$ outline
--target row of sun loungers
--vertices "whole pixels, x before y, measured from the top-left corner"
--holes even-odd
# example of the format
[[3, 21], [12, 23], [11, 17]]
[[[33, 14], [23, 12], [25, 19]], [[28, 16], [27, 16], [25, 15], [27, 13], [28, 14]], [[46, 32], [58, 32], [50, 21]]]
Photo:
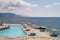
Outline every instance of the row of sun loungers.
[[[27, 25], [33, 28], [41, 30], [40, 31], [40, 32], [44, 32], [47, 31], [48, 33], [47, 28], [46, 26], [39, 26], [39, 27], [35, 25], [31, 25], [31, 23], [28, 24], [23, 24], [24, 28], [28, 28], [27, 27], [26, 25]], [[55, 37], [56, 37], [60, 34], [58, 33], [57, 33], [56, 29], [51, 31], [52, 33], [50, 33], [50, 36]], [[27, 29], [24, 31], [30, 31], [32, 29]], [[29, 35], [36, 35], [36, 33], [32, 33]], [[52, 32], [52, 31], [53, 31], [54, 32]]]

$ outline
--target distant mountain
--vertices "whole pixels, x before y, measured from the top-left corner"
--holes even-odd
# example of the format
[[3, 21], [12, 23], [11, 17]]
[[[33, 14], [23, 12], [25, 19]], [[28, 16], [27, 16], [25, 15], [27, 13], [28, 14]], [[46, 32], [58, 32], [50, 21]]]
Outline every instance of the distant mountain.
[[1, 18], [7, 17], [11, 18], [18, 17], [22, 17], [24, 16], [13, 14], [15, 13], [0, 13], [0, 18], [3, 17]]
[[[25, 17], [21, 15], [17, 15], [13, 13], [0, 13], [0, 21], [2, 22], [9, 23], [21, 23], [24, 19], [25, 21]], [[19, 22], [19, 21], [20, 21], [21, 22]]]

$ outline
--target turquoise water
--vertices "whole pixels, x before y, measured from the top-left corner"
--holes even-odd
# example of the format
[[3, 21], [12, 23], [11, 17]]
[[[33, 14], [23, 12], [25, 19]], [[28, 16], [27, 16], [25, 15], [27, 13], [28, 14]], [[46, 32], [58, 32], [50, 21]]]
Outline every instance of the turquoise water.
[[0, 36], [8, 36], [10, 38], [15, 38], [21, 36], [23, 37], [27, 35], [26, 34], [22, 28], [21, 26], [10, 26], [10, 29], [5, 30], [1, 31], [0, 32]]

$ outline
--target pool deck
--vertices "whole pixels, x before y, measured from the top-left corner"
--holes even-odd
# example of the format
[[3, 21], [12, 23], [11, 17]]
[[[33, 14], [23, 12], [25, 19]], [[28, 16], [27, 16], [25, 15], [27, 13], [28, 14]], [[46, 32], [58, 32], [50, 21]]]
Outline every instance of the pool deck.
[[[22, 27], [23, 25], [23, 29], [27, 34], [28, 35], [25, 37], [19, 37], [13, 38], [9, 38], [5, 36], [0, 36], [0, 40], [60, 40], [60, 37], [51, 37], [49, 36], [49, 32], [40, 32], [40, 30], [32, 28], [33, 27], [27, 26], [25, 23], [24, 25], [28, 28], [24, 28], [23, 24]], [[33, 32], [37, 34], [36, 36], [28, 36], [31, 32], [32, 33]], [[22, 25], [20, 24], [7, 24], [10, 25]], [[26, 29], [30, 29], [30, 31], [25, 31]]]
[[25, 31], [27, 34], [27, 36], [31, 33], [33, 32], [37, 34], [35, 37], [50, 37], [49, 34], [49, 32], [40, 32], [40, 30], [32, 28], [32, 27], [26, 25], [24, 26], [28, 27], [23, 30], [30, 29], [30, 31]]

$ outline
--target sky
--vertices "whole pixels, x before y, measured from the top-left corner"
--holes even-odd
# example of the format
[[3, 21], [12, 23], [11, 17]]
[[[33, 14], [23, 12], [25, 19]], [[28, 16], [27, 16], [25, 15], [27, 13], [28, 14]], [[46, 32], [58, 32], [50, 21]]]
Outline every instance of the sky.
[[31, 17], [60, 17], [60, 0], [0, 0], [0, 12], [3, 13], [14, 13], [14, 14], [26, 16]]

